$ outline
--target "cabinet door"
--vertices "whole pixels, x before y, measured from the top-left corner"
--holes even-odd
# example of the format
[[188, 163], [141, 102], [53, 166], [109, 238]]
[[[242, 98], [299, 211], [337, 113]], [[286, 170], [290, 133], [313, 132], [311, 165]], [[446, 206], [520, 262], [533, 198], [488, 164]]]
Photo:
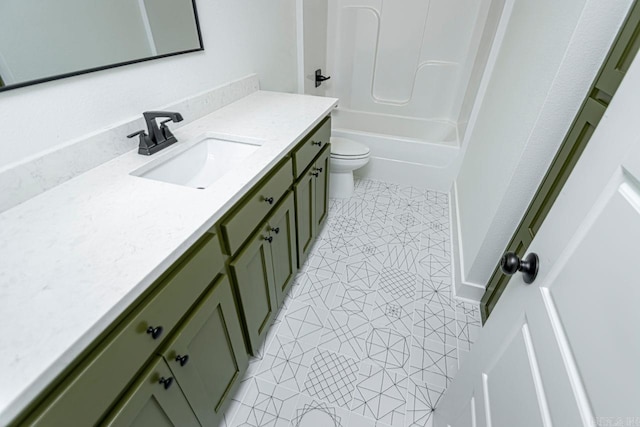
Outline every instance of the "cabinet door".
[[235, 388], [246, 369], [248, 361], [239, 320], [229, 281], [225, 275], [217, 281], [209, 292], [185, 321], [178, 334], [169, 345], [163, 356], [195, 413], [202, 425], [217, 425], [222, 416], [223, 404]]
[[297, 250], [295, 230], [295, 211], [293, 193], [290, 192], [274, 213], [267, 221], [273, 239], [271, 243], [274, 277], [274, 281], [278, 306], [282, 306], [285, 297], [292, 283], [297, 271]]
[[321, 225], [325, 222], [329, 209], [329, 178], [330, 156], [330, 144], [327, 144], [322, 153], [316, 161], [314, 168], [314, 173], [317, 173], [316, 180], [315, 209], [316, 229], [318, 233]]
[[277, 311], [277, 302], [273, 280], [273, 267], [270, 246], [266, 238], [270, 237], [265, 225], [261, 227], [259, 231], [230, 264], [231, 271], [235, 279], [240, 300], [241, 311], [245, 321], [250, 348], [250, 352], [254, 354], [262, 342]]
[[316, 232], [316, 222], [315, 218], [316, 212], [315, 208], [316, 186], [316, 181], [312, 167], [306, 171], [298, 182], [295, 187], [296, 220], [297, 240], [298, 262], [298, 268], [301, 268], [307, 258], [312, 246]]
[[162, 358], [156, 357], [149, 368], [141, 376], [107, 418], [103, 425], [118, 427], [126, 427], [130, 426], [145, 427], [178, 426], [176, 427], [200, 426], [198, 421], [168, 367]]

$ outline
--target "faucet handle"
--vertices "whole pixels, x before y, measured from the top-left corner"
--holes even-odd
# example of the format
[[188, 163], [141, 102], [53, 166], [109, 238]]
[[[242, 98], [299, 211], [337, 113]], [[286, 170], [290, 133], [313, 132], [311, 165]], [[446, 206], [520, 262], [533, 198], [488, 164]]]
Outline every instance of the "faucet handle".
[[128, 135], [127, 134], [127, 138], [132, 138], [139, 135], [139, 148], [138, 150], [139, 154], [143, 154], [147, 155], [150, 154], [149, 150], [154, 144], [145, 130], [141, 130]]
[[141, 139], [148, 136], [145, 130], [140, 130], [128, 135], [127, 134], [127, 138], [132, 138], [136, 136], [140, 135], [140, 139]]
[[168, 122], [172, 122], [173, 121], [170, 117], [169, 119], [163, 120], [160, 122], [160, 126], [159, 128], [163, 135], [165, 139], [168, 139], [174, 136], [167, 125]]

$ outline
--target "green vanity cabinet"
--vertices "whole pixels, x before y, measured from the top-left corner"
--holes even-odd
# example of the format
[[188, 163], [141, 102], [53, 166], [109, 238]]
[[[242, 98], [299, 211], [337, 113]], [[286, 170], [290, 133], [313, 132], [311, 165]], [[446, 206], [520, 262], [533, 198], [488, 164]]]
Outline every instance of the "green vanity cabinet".
[[265, 218], [273, 209], [293, 184], [292, 159], [288, 157], [276, 166], [271, 173], [251, 190], [225, 217], [221, 222], [220, 228], [227, 255], [232, 255], [236, 253], [253, 233], [257, 226], [263, 222]]
[[271, 250], [268, 240], [270, 233], [266, 225], [263, 225], [246, 246], [240, 252], [230, 264], [230, 270], [236, 284], [241, 310], [243, 314], [244, 324], [250, 350], [254, 354], [263, 340], [278, 309], [271, 254]]
[[315, 161], [305, 171], [295, 185], [296, 218], [298, 251], [298, 267], [301, 268], [308, 256], [316, 236], [327, 217], [329, 202], [329, 174], [330, 144], [327, 144]]
[[268, 228], [271, 232], [270, 248], [271, 248], [274, 278], [274, 282], [278, 307], [281, 307], [284, 302], [285, 297], [293, 282], [297, 271], [297, 252], [295, 222], [295, 206], [293, 193], [289, 192], [288, 196], [283, 200], [275, 212], [271, 215], [267, 221]]
[[295, 185], [296, 223], [297, 231], [298, 267], [301, 268], [306, 260], [313, 244], [315, 235], [316, 221], [315, 217], [316, 213], [315, 205], [316, 201], [316, 180], [309, 167], [309, 169], [299, 180]]
[[226, 276], [221, 276], [209, 292], [193, 311], [163, 353], [163, 357], [177, 383], [182, 390], [202, 426], [216, 426], [222, 418], [225, 400], [235, 390], [248, 364], [248, 358], [244, 343], [240, 322], [229, 281]]
[[[196, 427], [200, 424], [165, 361], [160, 357], [155, 357], [148, 368], [131, 388], [119, 404], [101, 425], [117, 427], [149, 427], [172, 426]], [[82, 425], [71, 422], [70, 424], [58, 424], [61, 425]]]
[[[42, 426], [73, 425], [94, 425], [106, 418], [114, 425], [174, 425], [180, 426], [198, 425], [198, 417], [208, 421], [218, 416], [224, 400], [230, 393], [246, 369], [248, 362], [241, 326], [230, 284], [226, 276], [220, 273], [224, 270], [224, 260], [217, 235], [206, 233], [133, 307], [127, 315], [78, 362], [76, 367], [35, 406], [27, 413], [19, 424]], [[158, 381], [162, 378], [173, 378], [171, 387], [165, 389]], [[176, 358], [187, 354], [190, 361], [182, 368]], [[186, 399], [182, 394], [181, 388], [185, 389]]]
[[112, 332], [102, 339], [88, 355], [84, 356], [77, 366], [29, 416], [27, 424], [39, 426], [62, 425], [90, 425], [103, 416], [109, 408], [127, 388], [149, 359], [166, 340], [180, 321], [224, 267], [224, 260], [217, 235], [206, 233], [203, 237], [151, 287], [152, 291], [141, 300], [121, 322], [114, 326]]
[[156, 426], [217, 426], [248, 365], [248, 356], [259, 349], [270, 327], [328, 214], [330, 140], [331, 122], [327, 116], [292, 150], [288, 153], [232, 208], [141, 295], [35, 399], [11, 425], [47, 426], [70, 425]]
[[299, 143], [293, 151], [293, 155], [294, 175], [296, 179], [300, 178], [308, 167], [317, 157], [320, 152], [330, 143], [331, 129], [331, 117], [327, 116]]
[[326, 219], [329, 211], [329, 202], [330, 154], [330, 146], [327, 145], [316, 161], [313, 170], [319, 175], [313, 175], [316, 179], [315, 204], [315, 218], [317, 230], [319, 232], [322, 225]]
[[259, 230], [229, 265], [236, 283], [250, 348], [253, 355], [261, 344], [292, 282], [297, 271], [295, 259], [297, 251], [295, 239], [293, 194], [289, 192], [285, 198], [259, 228]]

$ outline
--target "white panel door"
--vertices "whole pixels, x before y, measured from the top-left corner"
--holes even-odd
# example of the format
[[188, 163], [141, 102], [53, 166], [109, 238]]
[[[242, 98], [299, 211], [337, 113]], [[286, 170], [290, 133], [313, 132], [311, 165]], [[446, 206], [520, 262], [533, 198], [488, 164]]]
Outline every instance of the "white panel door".
[[530, 248], [540, 256], [540, 271], [534, 283], [526, 286], [520, 274], [514, 276], [475, 344], [470, 355], [434, 413], [436, 426], [490, 426], [494, 427], [575, 426], [640, 426], [640, 281], [638, 277], [640, 254], [640, 76], [640, 62], [636, 59], [563, 190]]

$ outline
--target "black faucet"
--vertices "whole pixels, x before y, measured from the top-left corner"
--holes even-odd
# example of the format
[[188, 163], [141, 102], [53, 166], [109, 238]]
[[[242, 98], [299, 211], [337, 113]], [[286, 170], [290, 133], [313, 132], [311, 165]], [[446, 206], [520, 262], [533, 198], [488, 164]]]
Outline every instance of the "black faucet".
[[[166, 123], [171, 122], [179, 122], [183, 120], [182, 114], [175, 112], [153, 111], [143, 112], [143, 116], [147, 125], [148, 133], [143, 130], [135, 132], [127, 136], [129, 138], [139, 135], [139, 146], [138, 153], [144, 155], [151, 155], [171, 145], [177, 141], [176, 137], [170, 131]], [[157, 118], [168, 118], [165, 120], [161, 121], [159, 127], [156, 121]]]

